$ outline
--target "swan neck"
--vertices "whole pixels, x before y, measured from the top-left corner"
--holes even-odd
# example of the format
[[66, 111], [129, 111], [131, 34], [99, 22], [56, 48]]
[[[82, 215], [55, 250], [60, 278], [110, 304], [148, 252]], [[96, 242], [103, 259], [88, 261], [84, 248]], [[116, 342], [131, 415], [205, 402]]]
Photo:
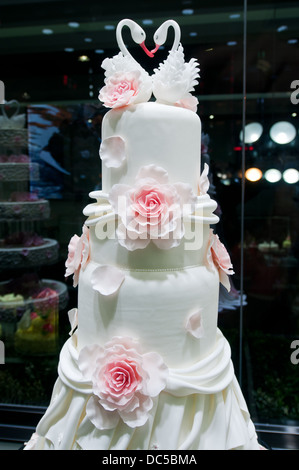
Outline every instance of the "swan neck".
[[116, 31], [116, 38], [118, 46], [120, 50], [124, 56], [128, 56], [132, 57], [125, 45], [122, 36], [122, 30], [124, 26], [128, 26], [131, 31], [132, 26], [132, 22], [129, 20], [122, 20], [118, 23]]
[[171, 49], [171, 51], [174, 51], [178, 49], [180, 42], [181, 37], [181, 33], [180, 28], [177, 22], [173, 20], [169, 20], [168, 28], [172, 26], [174, 30], [175, 35], [173, 45]]

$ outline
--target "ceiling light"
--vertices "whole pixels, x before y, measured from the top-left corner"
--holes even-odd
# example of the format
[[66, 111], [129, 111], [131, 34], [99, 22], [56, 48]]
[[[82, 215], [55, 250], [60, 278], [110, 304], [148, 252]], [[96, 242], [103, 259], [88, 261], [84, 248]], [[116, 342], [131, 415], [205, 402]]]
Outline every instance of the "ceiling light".
[[115, 26], [113, 25], [105, 25], [104, 28], [106, 30], [114, 30], [115, 28]]
[[103, 54], [104, 52], [104, 50], [102, 49], [97, 49], [96, 48], [95, 53], [99, 54]]
[[262, 177], [262, 171], [258, 168], [252, 167], [254, 168], [249, 168], [245, 173], [245, 178], [249, 181], [254, 182], [259, 181]]
[[287, 30], [288, 28], [288, 26], [286, 25], [282, 25], [277, 28], [277, 32], [282, 32]]
[[297, 117], [297, 113], [295, 112], [293, 112], [291, 116], [293, 117]]
[[92, 38], [87, 37], [83, 39], [85, 40], [84, 41], [89, 43], [92, 42]]
[[189, 35], [191, 37], [196, 37], [197, 36], [197, 32], [190, 32]]
[[142, 23], [145, 25], [149, 25], [153, 24], [153, 20], [149, 19], [146, 19], [142, 20]]
[[182, 9], [182, 14], [185, 15], [191, 15], [195, 12], [194, 11], [193, 9], [184, 9], [183, 11]]
[[64, 51], [67, 52], [73, 52], [74, 50], [74, 48], [68, 47], [64, 48]]
[[88, 62], [90, 60], [88, 56], [86, 55], [83, 55], [79, 56], [78, 60], [81, 62]]
[[70, 22], [69, 21], [68, 26], [72, 28], [77, 28], [81, 25], [77, 22], [73, 21], [74, 22]]
[[282, 122], [278, 122], [271, 127], [270, 132], [270, 136], [273, 141], [277, 143], [282, 145], [287, 144], [294, 140], [296, 136], [296, 130], [294, 126], [290, 123], [285, 121], [280, 121]]
[[298, 43], [298, 39], [290, 39], [286, 42], [288, 42], [288, 44], [297, 44]]
[[[245, 127], [244, 143], [253, 143], [257, 141], [261, 136], [263, 131], [263, 127], [260, 123], [256, 122], [252, 122], [254, 123], [247, 124]], [[241, 130], [240, 135], [240, 139], [242, 142], [243, 138], [243, 130]]]
[[299, 180], [299, 174], [298, 170], [291, 168], [289, 168], [283, 172], [283, 178], [286, 183], [290, 184], [294, 184], [298, 182]]
[[231, 19], [235, 19], [240, 18], [241, 14], [240, 16], [240, 13], [236, 13], [234, 14], [230, 14], [229, 17]]
[[228, 41], [227, 44], [227, 46], [233, 46], [237, 45], [237, 42], [235, 41]]
[[266, 180], [271, 183], [275, 183], [281, 180], [282, 175], [280, 171], [274, 168], [271, 169], [267, 170], [264, 175]]
[[52, 29], [44, 28], [42, 31], [42, 33], [46, 35], [50, 35], [53, 34], [53, 30]]

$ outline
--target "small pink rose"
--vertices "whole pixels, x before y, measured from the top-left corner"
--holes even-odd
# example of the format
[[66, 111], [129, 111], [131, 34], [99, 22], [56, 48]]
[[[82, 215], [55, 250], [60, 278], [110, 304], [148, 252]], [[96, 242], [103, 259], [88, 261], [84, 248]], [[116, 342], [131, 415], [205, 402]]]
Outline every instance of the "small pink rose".
[[229, 292], [230, 288], [230, 284], [229, 280], [227, 276], [234, 274], [233, 268], [230, 257], [224, 245], [220, 241], [218, 235], [213, 233], [213, 231], [211, 228], [209, 239], [206, 260], [207, 267], [211, 267], [215, 266], [219, 273], [220, 281]]
[[68, 257], [65, 264], [66, 268], [65, 277], [67, 277], [73, 274], [73, 284], [75, 288], [78, 285], [79, 275], [81, 268], [84, 269], [90, 260], [90, 251], [89, 234], [89, 230], [84, 224], [81, 237], [75, 235], [72, 237], [68, 246]]
[[103, 102], [104, 106], [110, 108], [117, 108], [125, 106], [134, 103], [141, 87], [140, 72], [136, 70], [137, 71], [126, 72], [128, 73], [121, 72], [117, 72], [113, 75], [105, 79], [105, 85], [100, 91], [99, 96], [99, 100]]

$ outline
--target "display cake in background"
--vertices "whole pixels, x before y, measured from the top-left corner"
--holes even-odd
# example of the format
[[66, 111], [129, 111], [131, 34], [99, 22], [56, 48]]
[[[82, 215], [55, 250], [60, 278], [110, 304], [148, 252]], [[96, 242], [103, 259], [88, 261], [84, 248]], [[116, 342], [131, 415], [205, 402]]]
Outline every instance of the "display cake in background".
[[[71, 324], [70, 337], [62, 348], [58, 368], [58, 376], [49, 406], [25, 449], [142, 450], [259, 449], [255, 429], [234, 373], [229, 344], [217, 326], [219, 283], [230, 289], [229, 276], [234, 272], [226, 250], [211, 228], [219, 219], [214, 213], [217, 205], [208, 194], [208, 166], [201, 173], [201, 122], [196, 112], [197, 100], [192, 94], [200, 73], [196, 60], [185, 61], [178, 23], [171, 20], [164, 23], [153, 36], [157, 47], [150, 53], [145, 45], [145, 32], [130, 19], [119, 22], [116, 32], [120, 53], [102, 64], [105, 71], [105, 84], [98, 97], [109, 110], [103, 120], [100, 153], [102, 161], [102, 190], [89, 194], [95, 201], [85, 208], [84, 213], [87, 218], [81, 233], [71, 238], [65, 276], [73, 276], [73, 284], [78, 286], [78, 308], [69, 312]], [[153, 55], [166, 40], [169, 26], [175, 29], [174, 43], [166, 60], [150, 75], [134, 60], [124, 45], [121, 33], [125, 25], [130, 28], [134, 41], [140, 44], [149, 55]]]
[[38, 233], [42, 223], [50, 217], [50, 206], [48, 200], [39, 198], [30, 189], [30, 182], [39, 180], [39, 164], [31, 162], [27, 153], [28, 147], [28, 139], [25, 114], [19, 114], [20, 106], [15, 99], [1, 106], [2, 116], [0, 116], [0, 268], [5, 280], [0, 283], [0, 316], [1, 338], [5, 343], [8, 354], [16, 354], [43, 355], [57, 353], [58, 333], [58, 318], [59, 308], [66, 308], [68, 297], [66, 284], [60, 282], [46, 279], [39, 279], [36, 275], [32, 276], [32, 271], [37, 272], [40, 267], [58, 262], [59, 246], [57, 240], [43, 237]]

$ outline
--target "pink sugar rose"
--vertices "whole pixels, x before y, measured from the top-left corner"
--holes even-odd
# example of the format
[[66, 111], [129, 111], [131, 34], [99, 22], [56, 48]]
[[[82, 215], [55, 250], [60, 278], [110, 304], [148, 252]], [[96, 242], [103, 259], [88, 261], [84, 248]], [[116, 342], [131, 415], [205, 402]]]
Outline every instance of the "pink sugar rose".
[[150, 411], [153, 406], [152, 398], [157, 396], [165, 387], [168, 374], [168, 370], [160, 356], [153, 352], [142, 354], [138, 341], [122, 337], [115, 337], [103, 347], [96, 345], [88, 346], [82, 349], [79, 355], [78, 364], [83, 376], [92, 383], [93, 394], [86, 405], [86, 414], [97, 429], [111, 429], [117, 425], [120, 418], [130, 427], [142, 426], [148, 420]]
[[68, 257], [65, 264], [66, 268], [65, 277], [67, 277], [73, 274], [73, 285], [75, 288], [78, 284], [80, 270], [85, 268], [88, 263], [90, 259], [89, 229], [84, 225], [82, 231], [81, 237], [75, 235], [72, 237], [68, 246]]
[[162, 168], [153, 165], [141, 167], [136, 178], [136, 183], [133, 187], [121, 184], [114, 185], [109, 195], [109, 201], [120, 220], [117, 230], [118, 239], [120, 244], [131, 251], [144, 248], [152, 241], [158, 248], [167, 249], [178, 246], [184, 235], [183, 215], [189, 214], [193, 211], [196, 199], [190, 186], [184, 183], [168, 184], [168, 173]]
[[136, 70], [137, 71], [126, 72], [128, 73], [121, 72], [117, 72], [111, 76], [105, 79], [105, 85], [100, 91], [99, 96], [99, 100], [103, 102], [104, 106], [108, 108], [117, 108], [121, 107], [126, 106], [135, 102], [141, 87], [140, 72]]
[[218, 235], [214, 234], [212, 229], [211, 229], [208, 243], [208, 247], [206, 261], [207, 267], [210, 268], [216, 267], [219, 273], [220, 281], [229, 292], [230, 290], [230, 284], [228, 276], [234, 274], [233, 267], [231, 262], [230, 257], [224, 245], [220, 241]]

